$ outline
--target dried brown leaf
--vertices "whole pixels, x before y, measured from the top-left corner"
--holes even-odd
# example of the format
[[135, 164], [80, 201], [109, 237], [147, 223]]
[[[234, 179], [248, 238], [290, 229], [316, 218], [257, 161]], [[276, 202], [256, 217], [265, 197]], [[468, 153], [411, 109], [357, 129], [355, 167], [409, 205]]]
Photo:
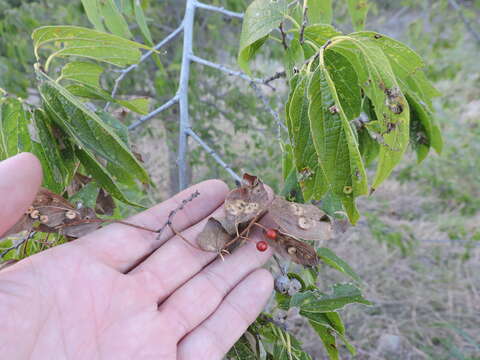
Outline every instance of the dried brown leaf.
[[332, 228], [330, 218], [321, 210], [315, 206], [310, 204], [301, 204], [287, 201], [277, 195], [269, 208], [269, 214], [281, 229], [285, 233], [297, 238], [317, 241], [330, 239], [332, 235]]
[[73, 195], [79, 191], [87, 184], [92, 181], [92, 178], [84, 175], [78, 172], [74, 175], [74, 176], [71, 183], [70, 184], [66, 189], [69, 197]]
[[202, 250], [212, 252], [221, 252], [224, 248], [226, 244], [230, 241], [232, 237], [226, 232], [219, 220], [212, 217], [210, 217], [207, 222], [204, 228], [197, 238], [198, 245]]
[[7, 232], [0, 236], [0, 239], [5, 238], [5, 237], [19, 233], [23, 231], [31, 231], [35, 220], [31, 218], [28, 214], [24, 214], [17, 222], [17, 223], [10, 228]]
[[308, 244], [294, 238], [284, 233], [278, 232], [276, 240], [270, 241], [273, 247], [278, 254], [289, 259], [294, 262], [306, 266], [316, 266], [319, 261], [317, 254], [314, 248]]
[[17, 261], [18, 263], [18, 260], [10, 259], [2, 262], [0, 262], [0, 270], [2, 270], [16, 263]]
[[96, 200], [96, 205], [95, 209], [96, 213], [109, 216], [112, 216], [115, 208], [115, 203], [112, 196], [103, 189], [100, 189], [99, 193]]
[[231, 191], [227, 196], [225, 200], [225, 211], [226, 215], [223, 224], [224, 228], [231, 234], [235, 233], [238, 225], [246, 223], [265, 211], [269, 203], [268, 194], [263, 183], [256, 177], [248, 174], [244, 174], [244, 185]]

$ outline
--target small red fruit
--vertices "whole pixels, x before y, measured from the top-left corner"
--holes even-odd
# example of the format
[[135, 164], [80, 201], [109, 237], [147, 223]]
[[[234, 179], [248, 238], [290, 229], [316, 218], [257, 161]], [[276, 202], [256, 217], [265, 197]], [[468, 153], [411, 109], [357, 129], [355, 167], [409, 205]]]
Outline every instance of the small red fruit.
[[277, 230], [273, 229], [268, 229], [265, 233], [265, 235], [268, 239], [275, 240], [277, 237]]
[[256, 246], [258, 251], [263, 252], [267, 250], [268, 248], [268, 243], [266, 241], [262, 240], [262, 241], [257, 242]]

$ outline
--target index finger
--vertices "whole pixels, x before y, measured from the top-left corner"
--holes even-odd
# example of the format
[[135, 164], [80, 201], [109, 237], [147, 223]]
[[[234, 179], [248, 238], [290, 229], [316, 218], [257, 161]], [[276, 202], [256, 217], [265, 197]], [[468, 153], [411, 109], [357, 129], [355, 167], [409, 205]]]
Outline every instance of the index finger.
[[[160, 239], [157, 240], [157, 233], [139, 229], [126, 225], [116, 223], [107, 226], [73, 242], [67, 244], [66, 246], [79, 246], [97, 259], [121, 272], [126, 272], [137, 264], [154, 251], [173, 235], [169, 227], [165, 228]], [[182, 206], [182, 201], [190, 197], [196, 191], [200, 192], [198, 196], [185, 204], [172, 220], [175, 230], [182, 231], [189, 227], [194, 225], [209, 215], [222, 204], [228, 191], [227, 185], [219, 180], [208, 180], [195, 185], [177, 194], [173, 197], [153, 207], [126, 220], [130, 223], [153, 229], [160, 229], [168, 219], [170, 212]]]

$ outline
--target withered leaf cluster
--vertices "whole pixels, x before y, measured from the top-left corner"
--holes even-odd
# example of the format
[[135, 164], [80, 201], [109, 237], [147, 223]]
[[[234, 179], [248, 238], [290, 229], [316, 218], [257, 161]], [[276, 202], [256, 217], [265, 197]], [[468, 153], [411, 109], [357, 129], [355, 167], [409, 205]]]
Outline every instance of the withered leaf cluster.
[[95, 212], [92, 208], [84, 207], [76, 208], [63, 197], [44, 188], [40, 188], [32, 204], [20, 219], [3, 237], [24, 231], [35, 231], [49, 233], [57, 233], [72, 238], [77, 238], [85, 235], [95, 230], [101, 226], [102, 220], [97, 217]]
[[268, 193], [262, 181], [255, 176], [244, 174], [244, 182], [241, 186], [231, 191], [227, 196], [224, 203], [225, 216], [221, 217], [211, 217], [197, 239], [198, 246], [203, 250], [220, 253], [227, 250], [239, 241], [248, 238], [250, 230], [267, 213], [276, 224], [277, 235], [275, 239], [267, 239], [277, 253], [292, 260], [293, 262], [307, 266], [315, 266], [319, 260], [314, 248], [301, 240], [321, 241], [331, 239], [331, 220], [324, 212], [314, 205], [290, 202], [278, 196], [274, 195], [273, 199], [269, 199]]

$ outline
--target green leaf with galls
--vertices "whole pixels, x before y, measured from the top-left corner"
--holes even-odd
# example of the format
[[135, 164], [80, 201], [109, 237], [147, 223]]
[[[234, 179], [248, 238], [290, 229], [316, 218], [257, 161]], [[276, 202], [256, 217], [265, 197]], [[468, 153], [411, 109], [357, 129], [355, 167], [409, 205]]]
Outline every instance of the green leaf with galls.
[[295, 163], [298, 174], [298, 180], [302, 190], [305, 201], [313, 199], [321, 199], [328, 189], [328, 184], [325, 176], [324, 171], [320, 165], [315, 149], [314, 140], [316, 135], [311, 130], [311, 126], [309, 118], [309, 100], [307, 95], [309, 79], [309, 75], [302, 71], [296, 80], [296, 86], [291, 98], [287, 104], [288, 114], [287, 124], [288, 124], [291, 141], [293, 145]]
[[286, 74], [288, 79], [292, 78], [294, 75], [294, 68], [302, 65], [305, 61], [304, 50], [301, 45], [299, 39], [293, 39], [285, 53], [284, 61], [285, 65]]
[[308, 95], [310, 103], [309, 112], [310, 124], [317, 156], [332, 191], [342, 202], [351, 222], [355, 224], [359, 217], [358, 211], [355, 204], [355, 198], [368, 193], [367, 177], [354, 134], [340, 102], [336, 88], [326, 68], [321, 64], [312, 75], [309, 86]]
[[369, 41], [375, 43], [376, 46], [380, 47], [389, 61], [393, 71], [400, 85], [402, 92], [406, 93], [413, 93], [432, 110], [432, 98], [440, 96], [440, 94], [431, 84], [426, 78], [422, 69], [425, 67], [425, 62], [416, 52], [406, 45], [385, 35], [374, 32], [366, 31], [350, 34], [350, 36], [366, 42]]
[[380, 127], [379, 137], [382, 141], [376, 175], [371, 187], [375, 189], [390, 175], [393, 169], [401, 160], [409, 142], [409, 122], [410, 116], [408, 104], [390, 65], [389, 61], [380, 47], [370, 40], [364, 40], [349, 36], [342, 36], [332, 40], [332, 44], [325, 50], [338, 52], [345, 56], [356, 70], [360, 85], [365, 94], [372, 102]]
[[240, 68], [247, 73], [250, 73], [248, 62], [252, 59], [258, 50], [263, 44], [271, 31], [279, 26], [287, 12], [287, 0], [254, 0], [248, 7], [244, 16], [240, 41], [238, 60]]
[[348, 120], [352, 120], [356, 118], [360, 115], [362, 104], [361, 91], [355, 70], [346, 57], [338, 53], [332, 52], [325, 52], [325, 66], [335, 86], [339, 101]]

